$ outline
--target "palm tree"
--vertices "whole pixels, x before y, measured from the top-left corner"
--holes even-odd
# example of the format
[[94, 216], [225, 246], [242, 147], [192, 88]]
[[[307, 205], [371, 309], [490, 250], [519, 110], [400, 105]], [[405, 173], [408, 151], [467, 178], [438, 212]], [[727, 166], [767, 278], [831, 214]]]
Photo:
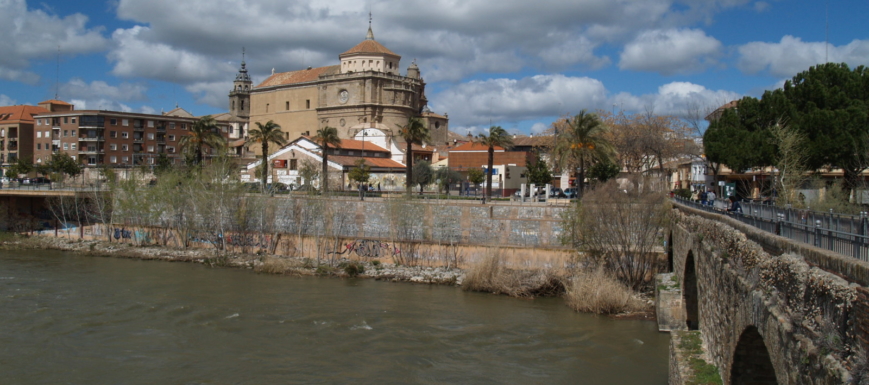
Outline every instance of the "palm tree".
[[225, 149], [226, 140], [220, 133], [215, 120], [210, 114], [201, 118], [191, 126], [190, 134], [181, 138], [179, 142], [179, 145], [183, 152], [194, 157], [194, 164], [201, 165], [204, 157], [203, 152], [204, 145], [219, 150]]
[[405, 140], [406, 144], [405, 162], [406, 164], [406, 193], [409, 199], [412, 193], [413, 175], [413, 167], [412, 144], [420, 145], [425, 141], [429, 141], [429, 130], [419, 117], [410, 117], [404, 126], [399, 125], [399, 136]]
[[330, 146], [337, 148], [341, 148], [341, 139], [339, 138], [337, 128], [327, 126], [318, 130], [316, 136], [312, 139], [321, 145], [322, 155], [322, 169], [321, 176], [322, 180], [321, 187], [321, 193], [325, 195], [328, 190], [328, 151]]
[[269, 149], [269, 143], [274, 143], [279, 146], [283, 146], [286, 142], [284, 134], [281, 130], [280, 126], [271, 120], [264, 125], [256, 121], [257, 128], [249, 131], [249, 135], [246, 144], [260, 143], [262, 148], [262, 187], [264, 190], [267, 182], [269, 167], [268, 163]]
[[579, 175], [577, 179], [578, 195], [582, 197], [585, 175], [587, 166], [591, 166], [593, 162], [606, 160], [611, 161], [615, 152], [614, 148], [606, 136], [608, 129], [596, 114], [583, 110], [572, 118], [568, 118], [564, 121], [556, 123], [556, 142], [552, 152], [554, 162], [564, 169], [574, 170], [579, 169]]
[[488, 171], [486, 177], [486, 181], [487, 183], [485, 197], [491, 201], [492, 172], [494, 164], [494, 147], [501, 147], [506, 150], [513, 147], [512, 137], [500, 126], [491, 126], [488, 135], [480, 133], [474, 142], [488, 147]]

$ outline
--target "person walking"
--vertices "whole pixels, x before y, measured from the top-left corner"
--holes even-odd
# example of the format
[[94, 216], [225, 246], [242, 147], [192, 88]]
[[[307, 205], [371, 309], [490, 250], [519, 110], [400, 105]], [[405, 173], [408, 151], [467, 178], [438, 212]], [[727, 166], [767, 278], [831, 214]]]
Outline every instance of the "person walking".
[[714, 204], [716, 197], [716, 195], [712, 189], [709, 189], [707, 193], [707, 201], [708, 205], [714, 208]]
[[737, 197], [735, 196], [731, 196], [729, 197], [730, 205], [727, 209], [727, 212], [731, 213], [742, 214], [742, 209]]

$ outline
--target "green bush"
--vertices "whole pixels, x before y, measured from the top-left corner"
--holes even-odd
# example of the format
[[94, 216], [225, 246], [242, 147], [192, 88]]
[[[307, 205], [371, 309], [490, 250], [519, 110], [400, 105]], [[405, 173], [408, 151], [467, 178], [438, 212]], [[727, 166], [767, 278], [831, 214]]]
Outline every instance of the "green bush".
[[360, 263], [355, 261], [344, 264], [345, 266], [343, 267], [344, 271], [348, 276], [353, 277], [357, 276], [364, 273], [364, 266]]

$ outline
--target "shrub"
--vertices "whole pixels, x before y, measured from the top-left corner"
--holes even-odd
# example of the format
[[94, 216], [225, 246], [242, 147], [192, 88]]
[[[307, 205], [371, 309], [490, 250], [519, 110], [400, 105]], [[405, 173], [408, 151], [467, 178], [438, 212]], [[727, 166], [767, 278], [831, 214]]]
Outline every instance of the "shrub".
[[491, 292], [497, 294], [504, 294], [516, 297], [557, 296], [564, 292], [564, 286], [562, 282], [562, 278], [550, 270], [532, 271], [517, 271], [506, 268], [503, 263], [500, 251], [495, 251], [489, 253], [476, 263], [471, 265], [467, 271], [462, 283], [463, 290], [472, 291]]
[[613, 314], [644, 310], [645, 306], [632, 290], [608, 273], [602, 267], [598, 267], [593, 270], [580, 271], [571, 278], [567, 287], [566, 298], [567, 305], [577, 311], [599, 314]]
[[364, 273], [365, 269], [363, 264], [359, 262], [354, 261], [344, 264], [343, 268], [345, 273], [350, 277], [355, 277], [359, 275]]
[[295, 272], [300, 268], [299, 264], [288, 259], [268, 257], [264, 259], [262, 264], [256, 266], [254, 270], [259, 273], [274, 274], [285, 274]]

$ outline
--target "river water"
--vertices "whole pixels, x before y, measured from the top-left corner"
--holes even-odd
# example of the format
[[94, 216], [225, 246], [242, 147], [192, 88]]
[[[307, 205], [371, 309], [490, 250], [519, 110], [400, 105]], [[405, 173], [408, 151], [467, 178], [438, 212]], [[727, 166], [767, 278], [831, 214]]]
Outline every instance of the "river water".
[[522, 300], [482, 293], [466, 293], [457, 288], [353, 279], [303, 278], [255, 274], [248, 270], [208, 268], [200, 265], [79, 256], [59, 252], [0, 252], [0, 384], [667, 384], [668, 334], [658, 332], [653, 321], [620, 321], [573, 312], [558, 299]]

